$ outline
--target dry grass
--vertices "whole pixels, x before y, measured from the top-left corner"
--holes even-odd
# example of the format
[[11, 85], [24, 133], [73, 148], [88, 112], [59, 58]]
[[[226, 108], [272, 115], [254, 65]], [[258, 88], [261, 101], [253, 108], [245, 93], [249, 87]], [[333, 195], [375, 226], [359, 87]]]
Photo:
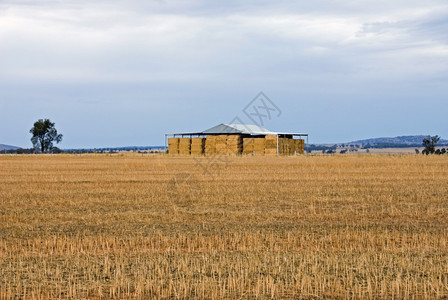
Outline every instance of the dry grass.
[[[37, 156], [0, 156], [0, 298], [211, 298], [294, 298], [298, 299], [345, 298], [447, 299], [448, 292], [448, 158], [439, 156], [313, 156], [269, 158], [263, 157], [235, 157], [227, 164], [211, 165], [206, 175], [193, 158], [168, 157], [153, 155], [127, 155]], [[209, 162], [206, 158], [201, 158], [205, 167]]]

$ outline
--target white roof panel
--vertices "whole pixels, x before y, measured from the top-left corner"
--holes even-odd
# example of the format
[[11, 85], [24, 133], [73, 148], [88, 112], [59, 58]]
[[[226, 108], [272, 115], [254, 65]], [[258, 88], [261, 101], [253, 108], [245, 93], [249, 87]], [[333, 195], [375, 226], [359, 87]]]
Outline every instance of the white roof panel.
[[276, 133], [268, 130], [257, 125], [249, 124], [221, 124], [206, 130], [202, 132], [204, 133], [202, 134], [239, 134], [260, 135], [275, 135]]

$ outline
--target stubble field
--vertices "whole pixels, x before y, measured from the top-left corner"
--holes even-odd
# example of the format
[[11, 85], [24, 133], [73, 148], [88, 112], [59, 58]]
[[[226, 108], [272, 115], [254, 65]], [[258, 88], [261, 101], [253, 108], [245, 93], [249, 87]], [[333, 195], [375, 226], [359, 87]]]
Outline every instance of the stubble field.
[[298, 299], [345, 298], [448, 299], [448, 156], [383, 155], [206, 158], [168, 157], [161, 155], [98, 155], [58, 155], [0, 156], [0, 298], [52, 299], [57, 298], [177, 298], [220, 299], [291, 298]]

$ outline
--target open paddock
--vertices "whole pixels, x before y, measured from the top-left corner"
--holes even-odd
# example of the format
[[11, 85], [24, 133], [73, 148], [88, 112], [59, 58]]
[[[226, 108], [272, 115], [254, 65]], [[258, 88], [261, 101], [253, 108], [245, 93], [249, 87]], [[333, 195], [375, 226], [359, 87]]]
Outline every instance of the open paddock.
[[358, 155], [271, 157], [170, 157], [166, 155], [118, 154], [94, 154], [86, 155], [0, 155], [0, 299], [97, 298], [223, 298], [227, 299], [282, 298], [309, 299], [332, 298], [446, 299], [448, 293], [448, 156], [386, 155]]

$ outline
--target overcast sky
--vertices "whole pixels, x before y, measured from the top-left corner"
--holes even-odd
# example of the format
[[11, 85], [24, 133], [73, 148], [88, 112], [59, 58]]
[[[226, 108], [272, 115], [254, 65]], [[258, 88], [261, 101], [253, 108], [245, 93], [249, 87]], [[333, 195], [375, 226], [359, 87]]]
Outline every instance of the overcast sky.
[[200, 131], [221, 123], [228, 123], [237, 116], [241, 121], [251, 123], [243, 110], [261, 90], [282, 112], [265, 119], [263, 125], [270, 130], [310, 133], [310, 143], [335, 143], [373, 137], [422, 134], [438, 134], [448, 139], [448, 2], [444, 0], [411, 0], [227, 1], [178, 0], [174, 1], [88, 1], [84, 0], [44, 1], [0, 0], [0, 143], [31, 148], [29, 129], [38, 118], [50, 118], [64, 138], [60, 148], [69, 148], [164, 144], [164, 132]]

